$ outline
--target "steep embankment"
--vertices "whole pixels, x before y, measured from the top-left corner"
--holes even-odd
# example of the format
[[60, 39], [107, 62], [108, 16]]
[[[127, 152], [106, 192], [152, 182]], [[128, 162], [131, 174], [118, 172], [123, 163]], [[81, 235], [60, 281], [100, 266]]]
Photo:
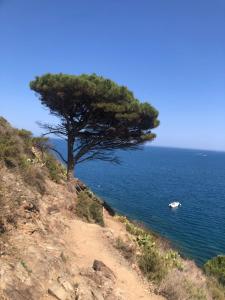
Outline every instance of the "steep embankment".
[[[35, 199], [31, 198], [30, 190], [25, 188], [19, 178], [3, 168], [4, 174], [2, 179], [7, 197], [16, 196], [23, 199], [20, 208], [17, 212], [19, 218], [16, 224], [5, 224], [5, 231], [1, 238], [1, 255], [0, 259], [1, 269], [0, 291], [2, 299], [76, 299], [161, 299], [148, 293], [148, 285], [143, 283], [140, 276], [114, 247], [115, 236], [124, 230], [120, 224], [110, 216], [105, 217], [106, 226], [102, 227], [96, 224], [85, 223], [77, 218], [74, 213], [74, 209], [76, 201], [76, 195], [67, 190], [67, 186], [54, 183], [49, 180], [45, 182], [47, 193], [41, 197], [40, 202], [32, 203]], [[93, 265], [95, 260], [101, 261], [105, 266], [100, 263], [99, 269], [94, 270]]]
[[[30, 300], [45, 299], [86, 299], [160, 299], [148, 293], [148, 285], [143, 283], [140, 276], [114, 247], [115, 236], [109, 224], [116, 226], [115, 235], [122, 229], [123, 225], [109, 216], [102, 217], [103, 207], [98, 203], [90, 199], [93, 194], [78, 202], [77, 193], [75, 188], [76, 182], [68, 187], [64, 179], [64, 168], [46, 152], [45, 140], [33, 138], [28, 131], [13, 129], [4, 119], [0, 119], [0, 199], [1, 203], [0, 216], [0, 226], [1, 230], [0, 243], [0, 299]], [[95, 221], [101, 224], [105, 223], [105, 227], [84, 222], [77, 215], [89, 221]]]
[[111, 216], [103, 207], [101, 202], [90, 190], [77, 180], [68, 186], [65, 180], [65, 171], [62, 165], [53, 158], [48, 152], [45, 140], [32, 137], [31, 133], [24, 130], [13, 129], [4, 119], [0, 118], [0, 253], [0, 299], [9, 300], [73, 300], [115, 300], [158, 299], [181, 300], [225, 299], [223, 290], [213, 278], [208, 279], [194, 263], [181, 259], [178, 253], [169, 248], [167, 244], [152, 233], [138, 226], [121, 216]]

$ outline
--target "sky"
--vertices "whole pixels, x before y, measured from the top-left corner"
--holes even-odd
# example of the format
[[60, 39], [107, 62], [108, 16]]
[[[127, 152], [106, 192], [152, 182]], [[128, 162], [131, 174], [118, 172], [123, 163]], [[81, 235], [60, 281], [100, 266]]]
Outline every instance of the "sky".
[[0, 0], [0, 114], [6, 118], [16, 127], [29, 129], [35, 134], [42, 133], [35, 121], [53, 121], [47, 110], [42, 107], [38, 99], [29, 88], [29, 81], [45, 73], [67, 73], [71, 74], [94, 73], [109, 78], [122, 85], [126, 85], [140, 101], [147, 101], [159, 110], [160, 125], [154, 132], [158, 135], [153, 145], [189, 148], [219, 150], [225, 151], [225, 0], [78, 0]]

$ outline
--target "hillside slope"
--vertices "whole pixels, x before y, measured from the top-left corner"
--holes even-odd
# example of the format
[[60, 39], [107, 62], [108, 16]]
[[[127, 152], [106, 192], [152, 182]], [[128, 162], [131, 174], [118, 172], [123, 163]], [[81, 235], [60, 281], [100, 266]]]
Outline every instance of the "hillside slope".
[[177, 252], [169, 248], [167, 243], [149, 231], [135, 224], [124, 217], [110, 215], [100, 200], [83, 184], [78, 179], [68, 185], [66, 181], [65, 169], [48, 151], [47, 141], [40, 138], [34, 138], [29, 131], [15, 129], [4, 119], [0, 117], [0, 299], [9, 300], [76, 300], [120, 300], [153, 299], [184, 300], [225, 299], [224, 291], [213, 278], [208, 279], [194, 263], [180, 258]]
[[[9, 223], [1, 238], [1, 275], [0, 286], [2, 299], [83, 299], [160, 299], [150, 295], [147, 290], [147, 285], [143, 284], [137, 273], [113, 246], [113, 239], [108, 237], [112, 232], [106, 221], [106, 226], [102, 227], [96, 224], [90, 224], [80, 220], [73, 214], [73, 207], [76, 200], [74, 193], [68, 192], [66, 186], [60, 185], [47, 180], [46, 185], [47, 192], [34, 206], [30, 191], [24, 188], [19, 178], [2, 169], [4, 173], [2, 180], [6, 188], [5, 192], [23, 199], [20, 208], [17, 212], [19, 219], [16, 224]], [[106, 270], [95, 271], [92, 267], [95, 259], [101, 261], [113, 272]]]
[[[1, 176], [0, 187], [0, 198], [1, 202], [0, 219], [1, 232], [0, 241], [0, 299], [30, 300], [45, 299], [132, 299], [160, 299], [160, 297], [150, 295], [147, 284], [143, 284], [140, 276], [113, 246], [113, 239], [108, 237], [112, 232], [106, 222], [105, 227], [84, 222], [75, 213], [77, 195], [75, 191], [70, 191], [66, 183], [63, 179], [63, 170], [59, 167], [57, 162], [52, 159], [49, 167], [49, 154], [42, 155], [40, 149], [40, 140], [33, 139], [29, 132], [15, 130], [2, 118], [0, 122], [1, 144], [0, 150], [1, 160], [0, 172]], [[92, 265], [96, 259], [97, 269]], [[108, 215], [107, 219], [113, 218]], [[54, 174], [54, 170], [58, 172]]]

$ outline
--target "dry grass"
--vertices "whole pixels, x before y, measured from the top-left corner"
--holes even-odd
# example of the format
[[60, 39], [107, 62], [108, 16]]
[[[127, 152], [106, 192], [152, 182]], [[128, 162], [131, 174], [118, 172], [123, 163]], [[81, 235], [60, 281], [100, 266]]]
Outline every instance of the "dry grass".
[[48, 151], [48, 142], [47, 138], [33, 137], [32, 133], [23, 129], [19, 130], [11, 127], [9, 123], [5, 119], [0, 117], [0, 163], [10, 169], [20, 174], [24, 178], [25, 183], [35, 188], [42, 196], [45, 192], [45, 178], [48, 177], [58, 183], [65, 179], [65, 169]]
[[[193, 279], [190, 273], [186, 273], [178, 270], [174, 269], [168, 273], [166, 277], [161, 283], [159, 288], [159, 292], [169, 300], [187, 300], [191, 299], [200, 300], [205, 300], [210, 299], [207, 290], [205, 282], [201, 279], [196, 279], [198, 278]], [[195, 270], [192, 271], [195, 272]]]
[[22, 176], [24, 180], [25, 183], [34, 188], [42, 195], [44, 195], [46, 191], [45, 180], [45, 175], [43, 171], [37, 166], [33, 165], [31, 165], [23, 169]]
[[208, 277], [207, 280], [207, 287], [210, 293], [213, 300], [224, 300], [225, 298], [225, 287], [220, 284], [214, 277]]
[[42, 198], [42, 197], [46, 192], [46, 179], [49, 178], [56, 182], [60, 182], [65, 178], [65, 174], [63, 166], [48, 152], [47, 140], [42, 138], [33, 137], [30, 132], [23, 129], [19, 130], [11, 127], [9, 123], [5, 119], [0, 117], [0, 172], [1, 176], [0, 185], [0, 233], [2, 234], [12, 228], [17, 226], [18, 220], [23, 217], [24, 212], [22, 208], [25, 202], [28, 203], [32, 203]]
[[129, 241], [124, 241], [121, 237], [117, 237], [115, 241], [115, 248], [119, 250], [126, 260], [133, 261], [135, 258], [135, 254], [136, 250], [133, 244], [128, 242]]

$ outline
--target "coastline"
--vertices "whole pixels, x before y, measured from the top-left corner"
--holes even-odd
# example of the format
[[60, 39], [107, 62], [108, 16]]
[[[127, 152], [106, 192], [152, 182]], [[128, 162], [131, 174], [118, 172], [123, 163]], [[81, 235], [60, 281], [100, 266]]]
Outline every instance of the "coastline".
[[[113, 207], [112, 205], [107, 202], [107, 200], [101, 198], [101, 196], [97, 195], [98, 194], [92, 192], [91, 188], [78, 179], [79, 184], [83, 185], [81, 186], [83, 187], [79, 190], [85, 190], [92, 195], [95, 195], [100, 203], [110, 216], [124, 219], [123, 218], [127, 219], [130, 223], [139, 228], [143, 230], [151, 235], [162, 245], [164, 249], [171, 250], [177, 252], [182, 259], [185, 260], [193, 261], [196, 265], [198, 267], [203, 270], [203, 264], [198, 264], [195, 260], [190, 258], [187, 256], [185, 256], [179, 248], [180, 247], [176, 247], [170, 239], [165, 237], [159, 233], [151, 229], [148, 225], [141, 221], [133, 219], [126, 215], [126, 214], [122, 213], [114, 208]], [[76, 189], [77, 191], [77, 187], [76, 185]]]
[[181, 247], [180, 248], [177, 241], [177, 245], [169, 238], [152, 229], [150, 226], [143, 221], [135, 219], [116, 209], [110, 204], [108, 203], [107, 199], [103, 198], [97, 194], [92, 192], [92, 190], [88, 185], [84, 184], [85, 187], [95, 195], [96, 195], [104, 209], [108, 212], [110, 216], [114, 217], [116, 216], [120, 217], [125, 218], [131, 223], [138, 227], [142, 228], [145, 231], [152, 235], [164, 245], [166, 249], [170, 249], [178, 253], [182, 259], [192, 261], [196, 264], [197, 267], [203, 270], [204, 265], [208, 260], [201, 262], [201, 263], [197, 260], [184, 254]]

